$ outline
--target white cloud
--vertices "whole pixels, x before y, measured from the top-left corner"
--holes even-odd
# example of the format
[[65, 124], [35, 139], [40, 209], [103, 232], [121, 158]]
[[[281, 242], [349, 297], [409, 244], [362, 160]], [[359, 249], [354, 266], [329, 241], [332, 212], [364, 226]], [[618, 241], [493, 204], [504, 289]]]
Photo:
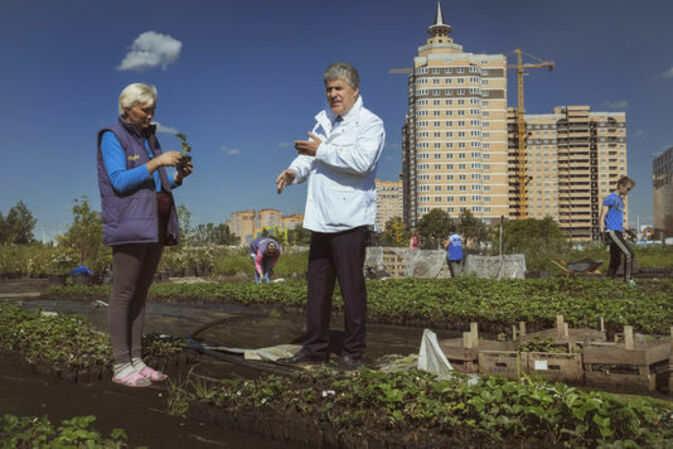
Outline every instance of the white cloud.
[[168, 65], [177, 59], [181, 50], [182, 43], [168, 35], [157, 33], [153, 31], [148, 31], [141, 34], [136, 38], [121, 64], [117, 68], [117, 70], [130, 70], [141, 71], [160, 66], [164, 71]]
[[222, 151], [228, 155], [235, 155], [240, 153], [240, 150], [236, 148], [230, 148], [226, 146], [224, 146], [221, 148], [221, 152]]
[[158, 122], [153, 122], [153, 123], [156, 127], [156, 132], [158, 133], [171, 134], [176, 134], [180, 131], [172, 127], [165, 126], [161, 124]]
[[673, 78], [673, 67], [672, 67], [666, 71], [660, 75], [664, 78]]
[[620, 101], [607, 102], [606, 101], [605, 106], [610, 109], [616, 109], [620, 110], [625, 109], [628, 107], [628, 101], [622, 100]]

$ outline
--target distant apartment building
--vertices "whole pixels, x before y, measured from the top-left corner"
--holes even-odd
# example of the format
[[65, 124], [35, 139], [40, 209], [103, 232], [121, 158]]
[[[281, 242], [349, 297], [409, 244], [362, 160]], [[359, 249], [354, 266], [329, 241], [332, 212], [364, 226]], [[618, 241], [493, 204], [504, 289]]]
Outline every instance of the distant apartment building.
[[653, 165], [653, 197], [654, 225], [657, 238], [663, 233], [663, 237], [673, 237], [673, 146], [654, 158]]
[[262, 229], [266, 228], [281, 227], [282, 216], [282, 212], [278, 210], [272, 209], [262, 209], [257, 212], [257, 227]]
[[233, 233], [240, 237], [241, 240], [241, 244], [249, 243], [254, 239], [256, 220], [256, 214], [255, 210], [236, 211], [232, 213], [231, 224], [230, 228]]
[[302, 224], [304, 216], [301, 214], [295, 214], [284, 216], [280, 211], [273, 209], [263, 209], [257, 212], [254, 210], [249, 210], [233, 212], [231, 220], [225, 222], [233, 233], [240, 237], [242, 246], [249, 243], [262, 233], [266, 229], [290, 229]]
[[384, 231], [386, 223], [392, 218], [398, 217], [403, 218], [403, 197], [402, 193], [403, 187], [403, 180], [393, 181], [384, 181], [377, 179], [375, 181], [377, 197], [377, 206], [376, 223], [379, 232]]
[[281, 220], [281, 227], [287, 229], [291, 229], [303, 225], [304, 215], [302, 214], [293, 214], [291, 215], [283, 216]]
[[420, 46], [408, 79], [408, 111], [402, 133], [404, 221], [409, 226], [414, 226], [418, 220], [432, 209], [442, 209], [455, 217], [466, 209], [487, 223], [509, 213], [508, 192], [506, 104], [507, 100], [506, 57], [501, 54], [478, 54], [465, 52], [449, 35], [453, 29], [445, 23], [438, 3], [434, 24], [428, 28], [429, 37], [424, 45]]
[[[597, 240], [599, 236], [599, 217], [602, 200], [613, 190], [618, 179], [627, 173], [626, 140], [626, 120], [624, 112], [591, 112], [590, 106], [565, 106], [553, 108], [553, 114], [525, 114], [526, 130], [526, 154], [524, 171], [527, 175], [524, 208], [526, 217], [540, 219], [548, 215], [555, 219], [564, 233], [574, 240]], [[517, 175], [519, 168], [517, 156], [517, 126], [515, 108], [508, 108], [509, 153], [508, 161], [510, 186], [509, 195], [509, 218], [519, 218], [522, 206], [518, 198]]]

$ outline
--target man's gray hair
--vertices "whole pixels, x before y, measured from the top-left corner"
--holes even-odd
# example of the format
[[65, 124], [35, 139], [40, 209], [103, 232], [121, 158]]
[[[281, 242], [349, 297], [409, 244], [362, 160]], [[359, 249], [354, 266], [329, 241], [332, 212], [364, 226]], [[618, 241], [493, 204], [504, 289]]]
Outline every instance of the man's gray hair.
[[157, 90], [155, 86], [148, 85], [141, 83], [134, 83], [125, 87], [120, 94], [118, 104], [119, 115], [123, 117], [125, 113], [124, 108], [131, 108], [138, 104], [154, 106], [156, 105], [157, 97]]
[[325, 71], [323, 77], [325, 83], [342, 78], [349, 84], [352, 89], [359, 89], [359, 76], [357, 70], [349, 64], [345, 62], [332, 63]]

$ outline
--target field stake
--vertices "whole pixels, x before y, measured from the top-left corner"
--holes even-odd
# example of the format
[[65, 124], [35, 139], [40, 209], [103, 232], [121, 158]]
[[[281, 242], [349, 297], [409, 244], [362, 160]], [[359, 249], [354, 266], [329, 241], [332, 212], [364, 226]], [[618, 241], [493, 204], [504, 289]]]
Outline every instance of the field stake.
[[564, 319], [563, 315], [557, 315], [556, 320], [556, 330], [557, 336], [562, 336], [562, 331], [564, 320]]
[[604, 319], [602, 316], [600, 317], [599, 318], [599, 324], [600, 330], [601, 332], [605, 332]]
[[472, 348], [473, 342], [473, 336], [471, 332], [463, 332], [463, 347], [466, 348]]
[[669, 365], [669, 375], [668, 394], [673, 397], [673, 326], [671, 326], [670, 331], [671, 336], [670, 341]]
[[519, 334], [522, 338], [523, 337], [526, 335], [526, 325], [524, 321], [520, 321], [519, 324]]
[[634, 327], [626, 325], [625, 327], [624, 325], [624, 331], [625, 349], [628, 350], [634, 350], [633, 328]]

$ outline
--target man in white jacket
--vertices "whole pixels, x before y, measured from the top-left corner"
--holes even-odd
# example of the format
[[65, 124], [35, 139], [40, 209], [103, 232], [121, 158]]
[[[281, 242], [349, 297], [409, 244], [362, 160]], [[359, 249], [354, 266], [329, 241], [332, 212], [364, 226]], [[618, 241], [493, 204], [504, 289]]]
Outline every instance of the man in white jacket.
[[384, 124], [381, 119], [365, 108], [359, 92], [359, 77], [356, 69], [346, 63], [336, 63], [329, 66], [323, 75], [329, 108], [321, 112], [315, 117], [317, 121], [308, 139], [294, 142], [298, 155], [286, 170], [280, 173], [276, 181], [279, 194], [288, 185], [308, 181], [308, 188], [304, 222], [303, 226], [312, 231], [309, 255], [308, 278], [307, 328], [302, 350], [293, 357], [280, 360], [286, 363], [324, 363], [329, 359], [328, 342], [332, 295], [337, 276], [344, 300], [345, 332], [341, 356], [341, 367], [349, 369], [362, 365], [366, 343], [366, 287], [363, 272], [365, 253], [365, 240], [369, 226], [375, 226], [376, 210], [375, 178], [377, 165], [385, 140]]

